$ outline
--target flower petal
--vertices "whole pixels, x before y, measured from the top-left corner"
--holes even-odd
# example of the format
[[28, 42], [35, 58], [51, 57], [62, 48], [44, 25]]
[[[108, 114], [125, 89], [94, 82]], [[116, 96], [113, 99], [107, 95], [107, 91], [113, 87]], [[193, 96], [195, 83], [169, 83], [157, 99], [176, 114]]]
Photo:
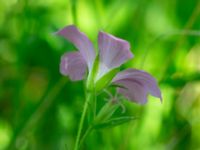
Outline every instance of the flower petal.
[[89, 68], [90, 69], [91, 69], [93, 62], [95, 58], [95, 53], [93, 45], [91, 42], [84, 33], [80, 32], [74, 25], [69, 25], [71, 26], [68, 26], [64, 28], [57, 32], [57, 34], [62, 36], [64, 37], [75, 45], [78, 49], [87, 63], [87, 64]]
[[118, 88], [118, 92], [120, 93], [129, 99], [129, 100], [134, 101], [138, 103], [143, 104], [147, 102], [147, 93], [148, 93], [146, 89], [140, 84], [137, 82], [131, 82], [131, 81], [127, 79], [128, 80], [122, 80], [119, 82], [117, 83], [120, 84], [122, 86], [124, 86], [124, 88]]
[[64, 76], [69, 76], [70, 79], [74, 81], [78, 80], [82, 80], [85, 74], [87, 67], [86, 61], [84, 59], [80, 52], [69, 52], [71, 53], [66, 53], [61, 57], [60, 70], [61, 74], [66, 75]]
[[119, 66], [129, 59], [133, 57], [133, 55], [130, 50], [130, 46], [128, 42], [124, 40], [120, 39], [109, 34], [103, 32], [99, 32], [98, 37], [98, 43], [100, 52], [100, 59], [101, 63], [100, 70], [100, 75], [98, 76], [101, 76], [111, 69]]
[[154, 96], [160, 98], [162, 101], [161, 93], [156, 81], [151, 75], [146, 72], [140, 70], [132, 69], [128, 69], [126, 70], [121, 72], [116, 75], [112, 82], [116, 84], [118, 84], [126, 88], [119, 88], [119, 92], [124, 95], [131, 100], [135, 101], [142, 104], [146, 102], [147, 101], [146, 98], [148, 94], [149, 93]]

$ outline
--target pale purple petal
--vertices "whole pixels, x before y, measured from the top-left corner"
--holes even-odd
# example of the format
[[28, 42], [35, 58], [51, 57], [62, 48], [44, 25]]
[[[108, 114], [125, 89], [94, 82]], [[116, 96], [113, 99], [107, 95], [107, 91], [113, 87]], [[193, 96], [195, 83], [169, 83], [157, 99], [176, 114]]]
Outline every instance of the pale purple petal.
[[142, 87], [144, 86], [142, 85], [138, 82], [133, 81], [129, 79], [126, 79], [118, 81], [115, 83], [118, 84], [124, 87], [125, 88], [118, 88], [118, 92], [120, 93], [129, 99], [129, 100], [134, 101], [138, 103], [143, 104], [147, 102], [147, 93], [148, 93], [146, 88]]
[[61, 74], [67, 76], [69, 76], [70, 79], [74, 81], [78, 80], [82, 80], [86, 72], [87, 66], [85, 59], [83, 57], [80, 52], [68, 52], [70, 53], [66, 53], [61, 57], [60, 70]]
[[95, 51], [92, 43], [91, 42], [84, 33], [80, 32], [74, 25], [69, 25], [71, 26], [68, 26], [64, 28], [57, 32], [57, 34], [62, 36], [64, 37], [75, 45], [78, 49], [87, 63], [87, 64], [90, 70], [91, 68], [95, 58]]
[[162, 101], [161, 93], [156, 81], [151, 75], [146, 72], [140, 70], [132, 69], [128, 69], [126, 70], [121, 72], [116, 75], [112, 82], [119, 85], [123, 86], [125, 88], [119, 88], [119, 92], [124, 95], [129, 99], [137, 102], [142, 104], [146, 102], [147, 101], [146, 98], [148, 94], [152, 94], [150, 95], [160, 98]]
[[130, 44], [126, 41], [113, 36], [109, 34], [103, 32], [99, 32], [98, 37], [98, 42], [100, 58], [101, 63], [100, 70], [100, 74], [104, 74], [105, 73], [111, 69], [118, 67], [129, 59], [133, 57], [133, 55], [130, 50]]

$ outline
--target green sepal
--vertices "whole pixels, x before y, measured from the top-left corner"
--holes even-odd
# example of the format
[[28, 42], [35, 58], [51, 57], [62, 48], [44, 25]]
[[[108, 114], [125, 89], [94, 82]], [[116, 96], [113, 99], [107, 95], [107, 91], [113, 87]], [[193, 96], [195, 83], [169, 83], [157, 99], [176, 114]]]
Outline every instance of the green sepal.
[[96, 129], [100, 129], [114, 127], [128, 122], [133, 120], [137, 119], [137, 117], [127, 116], [123, 116], [125, 117], [114, 118], [104, 122], [105, 123], [102, 123], [94, 125], [95, 130]]
[[93, 66], [91, 72], [90, 71], [87, 79], [86, 86], [87, 90], [92, 91], [90, 90], [94, 90], [94, 84], [95, 78], [98, 72], [99, 64], [99, 56], [97, 55], [93, 64]]
[[112, 87], [116, 88], [117, 86], [117, 88], [128, 89], [126, 87], [121, 85], [115, 84], [111, 84], [110, 87]]
[[98, 92], [102, 90], [103, 89], [108, 86], [114, 77], [119, 71], [119, 70], [120, 69], [116, 68], [111, 70], [110, 71], [101, 77], [95, 84], [95, 88], [96, 92]]
[[88, 111], [87, 113], [88, 123], [92, 123], [96, 115], [96, 95], [94, 85], [95, 78], [98, 72], [99, 64], [99, 56], [97, 55], [95, 59], [93, 64], [92, 69], [89, 73], [86, 83], [86, 92], [91, 94], [92, 98], [93, 97], [91, 101], [90, 101], [88, 105], [89, 105]]
[[106, 121], [111, 118], [111, 117], [117, 109], [119, 107], [119, 103], [114, 102], [111, 100], [105, 104], [101, 109], [94, 120], [93, 124], [95, 124], [93, 125], [99, 124]]

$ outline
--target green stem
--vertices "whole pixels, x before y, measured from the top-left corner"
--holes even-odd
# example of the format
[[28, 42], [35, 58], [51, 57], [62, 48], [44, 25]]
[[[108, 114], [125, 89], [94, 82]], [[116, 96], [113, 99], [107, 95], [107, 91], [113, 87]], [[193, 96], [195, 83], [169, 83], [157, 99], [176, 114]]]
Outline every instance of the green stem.
[[70, 1], [71, 3], [71, 10], [73, 22], [73, 24], [78, 25], [77, 18], [77, 6], [78, 0], [72, 0]]
[[91, 92], [87, 93], [86, 94], [86, 101], [85, 101], [83, 110], [79, 126], [77, 136], [74, 150], [78, 150], [79, 146], [80, 139], [81, 133], [83, 126], [83, 125], [85, 118], [89, 102], [93, 99], [93, 93]]
[[87, 136], [92, 130], [93, 127], [91, 126], [90, 125], [81, 139], [80, 142], [79, 147], [80, 149], [84, 141]]

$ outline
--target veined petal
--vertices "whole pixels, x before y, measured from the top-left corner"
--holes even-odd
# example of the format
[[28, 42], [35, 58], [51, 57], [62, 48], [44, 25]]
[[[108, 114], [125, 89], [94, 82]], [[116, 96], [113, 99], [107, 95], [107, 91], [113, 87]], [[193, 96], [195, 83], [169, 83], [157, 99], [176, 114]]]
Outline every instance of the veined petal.
[[61, 57], [60, 70], [61, 74], [67, 76], [69, 76], [70, 79], [74, 81], [78, 80], [82, 80], [86, 72], [87, 66], [85, 59], [83, 57], [80, 52], [68, 52], [70, 53], [66, 53]]
[[122, 80], [118, 82], [115, 83], [118, 84], [124, 87], [125, 88], [118, 88], [118, 92], [125, 96], [128, 99], [132, 101], [134, 101], [141, 104], [145, 104], [147, 101], [147, 93], [148, 93], [146, 89], [147, 88], [142, 87], [144, 86], [137, 82], [131, 82], [131, 81], [127, 79], [128, 80]]
[[132, 69], [127, 69], [117, 74], [115, 78], [114, 78], [112, 82], [116, 84], [118, 84], [124, 87], [125, 88], [119, 88], [119, 92], [124, 95], [129, 99], [137, 102], [143, 104], [147, 101], [147, 95], [150, 94], [161, 99], [162, 101], [161, 93], [156, 81], [151, 75], [146, 72], [140, 70]]
[[98, 37], [98, 42], [100, 58], [101, 63], [100, 66], [100, 71], [98, 76], [101, 76], [107, 72], [111, 69], [118, 67], [129, 59], [133, 57], [133, 55], [130, 50], [130, 44], [126, 41], [113, 36], [109, 34], [103, 32], [99, 32]]
[[95, 53], [93, 45], [91, 42], [84, 33], [80, 32], [74, 25], [69, 25], [71, 26], [68, 26], [64, 28], [57, 32], [57, 34], [62, 36], [64, 37], [75, 45], [78, 49], [87, 63], [87, 64], [90, 70], [92, 67], [92, 65], [94, 61], [95, 57]]

